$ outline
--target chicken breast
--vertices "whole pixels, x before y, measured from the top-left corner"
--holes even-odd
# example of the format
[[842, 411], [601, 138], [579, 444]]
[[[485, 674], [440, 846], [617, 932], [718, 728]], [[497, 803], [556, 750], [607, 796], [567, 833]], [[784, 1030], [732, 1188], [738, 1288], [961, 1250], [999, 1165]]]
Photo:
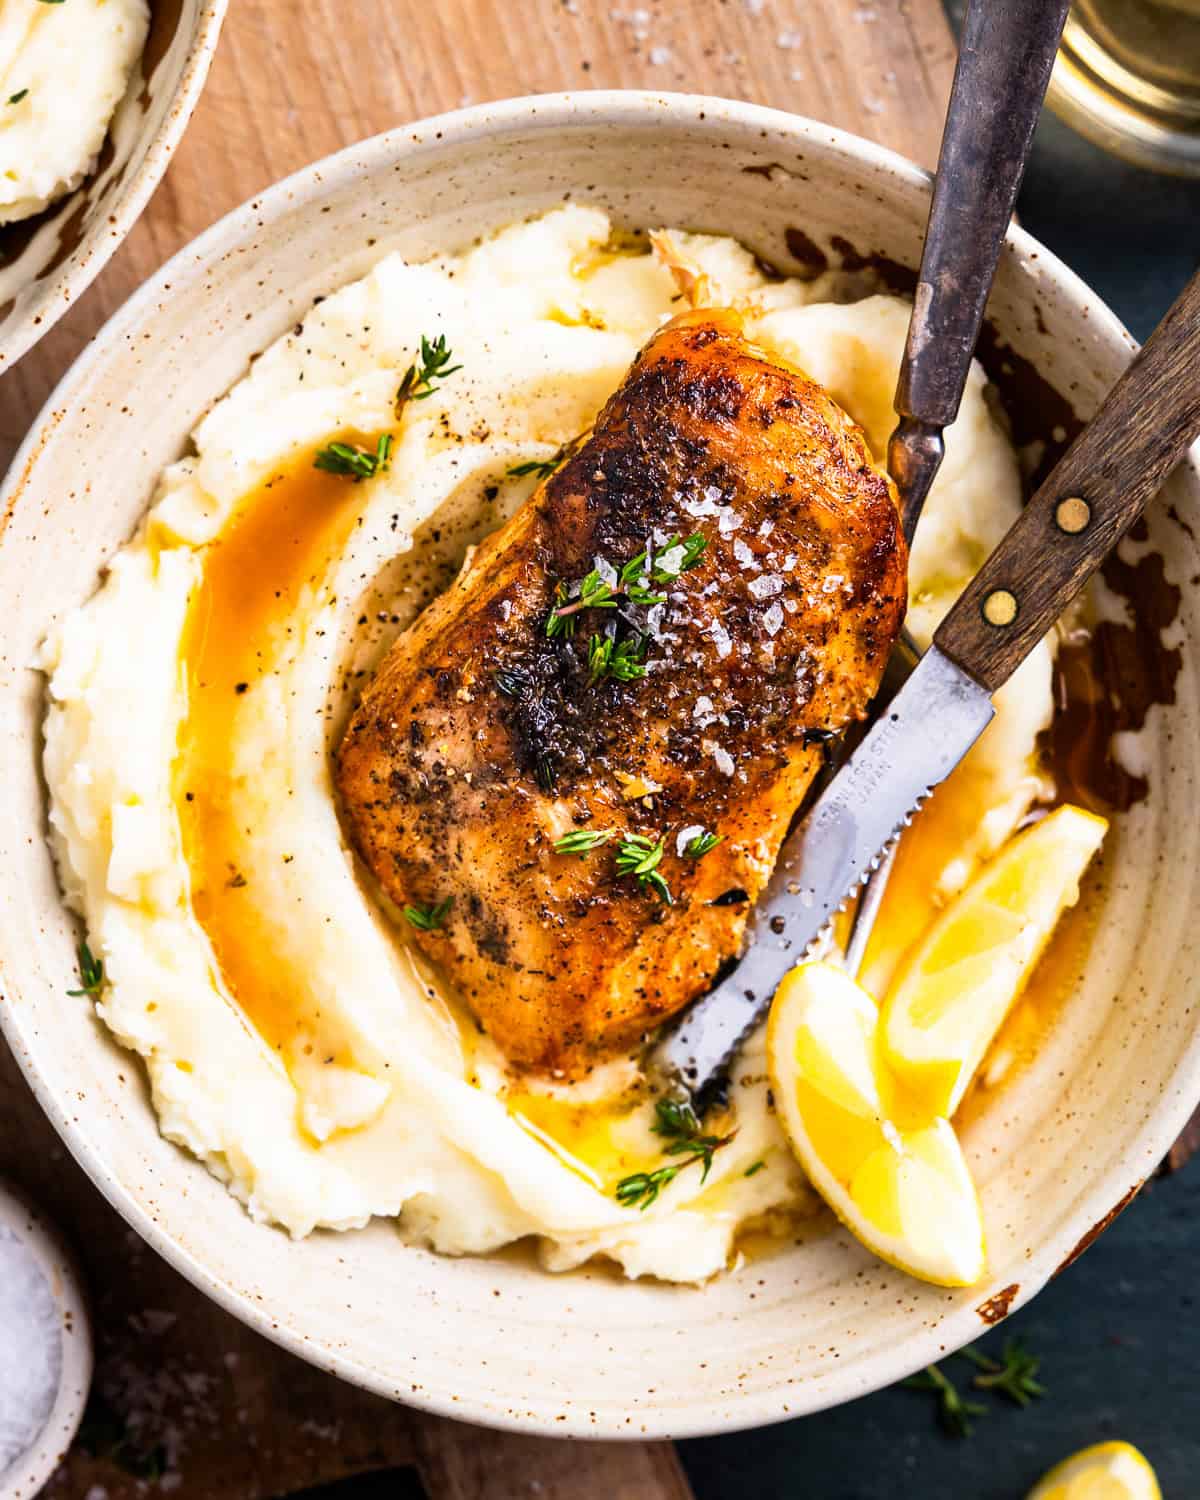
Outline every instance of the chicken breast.
[[469, 560], [457, 580], [396, 643], [363, 696], [338, 750], [336, 772], [347, 826], [362, 857], [392, 900], [410, 908], [410, 938], [433, 960], [515, 1066], [574, 1076], [637, 1040], [705, 990], [738, 942], [829, 736], [865, 711], [903, 618], [907, 560], [892, 486], [872, 466], [861, 432], [818, 384], [748, 344], [736, 312], [706, 309], [678, 316], [647, 343], [585, 442]]

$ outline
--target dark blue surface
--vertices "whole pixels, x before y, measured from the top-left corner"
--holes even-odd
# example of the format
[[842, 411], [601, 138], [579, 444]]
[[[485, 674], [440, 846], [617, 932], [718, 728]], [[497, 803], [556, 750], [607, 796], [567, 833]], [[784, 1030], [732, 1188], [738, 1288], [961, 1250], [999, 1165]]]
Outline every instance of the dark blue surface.
[[[982, 1397], [989, 1409], [968, 1439], [947, 1438], [937, 1424], [934, 1397], [897, 1387], [816, 1416], [745, 1434], [681, 1443], [681, 1455], [698, 1500], [956, 1500], [1021, 1500], [1041, 1473], [1074, 1449], [1117, 1437], [1141, 1446], [1157, 1470], [1167, 1500], [1189, 1500], [1200, 1492], [1200, 1347], [1196, 1295], [1196, 1250], [1200, 1243], [1200, 1158], [1177, 1175], [1154, 1183], [1083, 1257], [1033, 1301], [980, 1343], [983, 1350], [996, 1350], [1006, 1336], [1017, 1335], [1044, 1360], [1040, 1374], [1048, 1396], [1023, 1410], [1001, 1398]], [[957, 1357], [942, 1367], [964, 1389], [974, 1372]]]
[[1155, 175], [1119, 162], [1086, 143], [1049, 114], [1042, 120], [1019, 204], [1022, 224], [1072, 267], [1120, 315], [1140, 340], [1147, 336], [1200, 261], [1200, 182]]
[[[1195, 1294], [1200, 1256], [1200, 1158], [1176, 1176], [1155, 1182], [1080, 1261], [982, 1344], [988, 1350], [1015, 1333], [1044, 1358], [1041, 1375], [1051, 1394], [1025, 1411], [995, 1399], [969, 1439], [949, 1439], [938, 1430], [933, 1397], [895, 1388], [827, 1413], [747, 1434], [682, 1443], [681, 1453], [698, 1500], [899, 1500], [1021, 1500], [1042, 1471], [1078, 1447], [1117, 1436], [1140, 1445], [1157, 1469], [1166, 1500], [1189, 1500], [1200, 1493], [1200, 1329]], [[1047, 116], [1041, 124], [1019, 207], [1022, 223], [1091, 284], [1139, 338], [1145, 338], [1200, 261], [1200, 185], [1156, 176], [1114, 161]], [[972, 1371], [956, 1358], [944, 1367], [964, 1386]]]

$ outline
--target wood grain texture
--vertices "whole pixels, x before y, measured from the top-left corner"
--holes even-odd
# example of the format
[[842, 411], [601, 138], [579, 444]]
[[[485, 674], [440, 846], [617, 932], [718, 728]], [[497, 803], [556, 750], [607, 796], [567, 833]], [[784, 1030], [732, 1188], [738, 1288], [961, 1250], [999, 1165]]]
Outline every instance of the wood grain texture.
[[[992, 691], [1001, 686], [1057, 619], [1148, 504], [1200, 431], [1200, 275], [1197, 271], [1085, 429], [1060, 460], [938, 628], [934, 644]], [[1000, 595], [1012, 599], [1011, 618], [989, 619], [989, 601]], [[1067, 500], [1085, 502], [1071, 515], [1058, 509]]]
[[[362, 137], [436, 112], [508, 96], [573, 88], [641, 87], [714, 93], [798, 111], [861, 134], [930, 166], [935, 160], [955, 50], [938, 0], [614, 0], [520, 0], [443, 0], [436, 6], [401, 0], [234, 0], [208, 86], [182, 147], [143, 218], [96, 283], [44, 341], [0, 381], [0, 468], [5, 467], [53, 385], [98, 327], [168, 256], [229, 210], [285, 174]], [[219, 1310], [145, 1247], [92, 1188], [53, 1134], [0, 1042], [0, 1171], [20, 1182], [62, 1225], [79, 1250], [94, 1292], [98, 1349], [97, 1388], [128, 1431], [124, 1463], [164, 1446], [180, 1500], [256, 1500], [377, 1467], [415, 1465], [434, 1500], [557, 1500], [686, 1500], [689, 1492], [670, 1444], [570, 1444], [481, 1432], [391, 1406], [302, 1364]], [[92, 1458], [76, 1446], [48, 1492], [57, 1500], [82, 1500], [96, 1484], [109, 1500], [130, 1500], [148, 1489], [112, 1458]]]
[[254, 193], [312, 160], [373, 133], [440, 111], [519, 94], [576, 88], [625, 87], [710, 92], [794, 110], [857, 132], [931, 167], [936, 157], [955, 53], [939, 0], [826, 0], [818, 6], [782, 0], [527, 0], [447, 0], [427, 6], [412, 0], [315, 0], [298, 10], [286, 0], [234, 0], [205, 93], [183, 143], [145, 215], [89, 292], [39, 346], [0, 381], [0, 467], [4, 467], [53, 385], [98, 326], [173, 252]]

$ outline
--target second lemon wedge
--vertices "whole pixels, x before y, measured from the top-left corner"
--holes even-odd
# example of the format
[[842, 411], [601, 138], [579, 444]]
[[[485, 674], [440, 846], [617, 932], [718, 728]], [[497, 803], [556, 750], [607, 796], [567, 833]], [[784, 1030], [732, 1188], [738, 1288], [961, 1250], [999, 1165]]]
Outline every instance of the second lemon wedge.
[[908, 1093], [931, 1115], [952, 1117], [999, 1027], [1035, 967], [1063, 910], [1078, 900], [1080, 878], [1105, 837], [1107, 820], [1070, 805], [1061, 807], [1014, 838], [943, 911], [901, 969], [885, 1001], [880, 1031], [887, 1062]]
[[1162, 1500], [1161, 1491], [1153, 1469], [1142, 1453], [1130, 1443], [1111, 1441], [1086, 1448], [1051, 1469], [1028, 1495], [1027, 1500]]
[[949, 1286], [972, 1285], [983, 1273], [986, 1254], [978, 1196], [953, 1128], [945, 1118], [921, 1119], [906, 1109], [883, 1061], [879, 1041], [879, 1010], [872, 998], [839, 967], [812, 962], [789, 973], [773, 1001], [768, 1028], [768, 1063], [777, 1110], [792, 1146], [812, 1184], [849, 1229], [876, 1255], [922, 1279]]

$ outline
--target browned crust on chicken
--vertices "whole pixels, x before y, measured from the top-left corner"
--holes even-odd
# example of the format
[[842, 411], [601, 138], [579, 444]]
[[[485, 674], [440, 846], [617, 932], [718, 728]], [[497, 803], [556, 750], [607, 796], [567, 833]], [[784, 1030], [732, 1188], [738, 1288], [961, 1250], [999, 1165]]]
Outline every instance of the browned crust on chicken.
[[[472, 559], [457, 580], [398, 641], [364, 694], [338, 752], [336, 772], [347, 824], [358, 850], [389, 896], [402, 905], [454, 901], [441, 930], [408, 934], [437, 964], [515, 1065], [574, 1074], [626, 1047], [705, 990], [720, 964], [736, 952], [746, 918], [821, 757], [820, 739], [864, 712], [901, 624], [907, 559], [891, 485], [873, 469], [861, 432], [817, 384], [746, 343], [737, 313], [708, 310], [681, 315], [653, 336], [598, 419], [592, 437]], [[557, 584], [583, 578], [600, 558], [619, 569], [647, 544], [696, 533], [707, 539], [700, 561], [664, 588], [665, 605], [579, 612], [571, 639], [546, 636]], [[616, 839], [583, 857], [555, 853], [554, 840], [575, 827], [667, 837], [661, 865], [674, 905], [615, 869]], [[646, 676], [633, 681], [589, 680], [588, 640], [619, 620], [621, 632], [648, 631]], [[676, 833], [695, 824], [723, 839], [699, 861], [677, 855]], [[629, 800], [629, 776], [656, 785], [652, 795]]]

